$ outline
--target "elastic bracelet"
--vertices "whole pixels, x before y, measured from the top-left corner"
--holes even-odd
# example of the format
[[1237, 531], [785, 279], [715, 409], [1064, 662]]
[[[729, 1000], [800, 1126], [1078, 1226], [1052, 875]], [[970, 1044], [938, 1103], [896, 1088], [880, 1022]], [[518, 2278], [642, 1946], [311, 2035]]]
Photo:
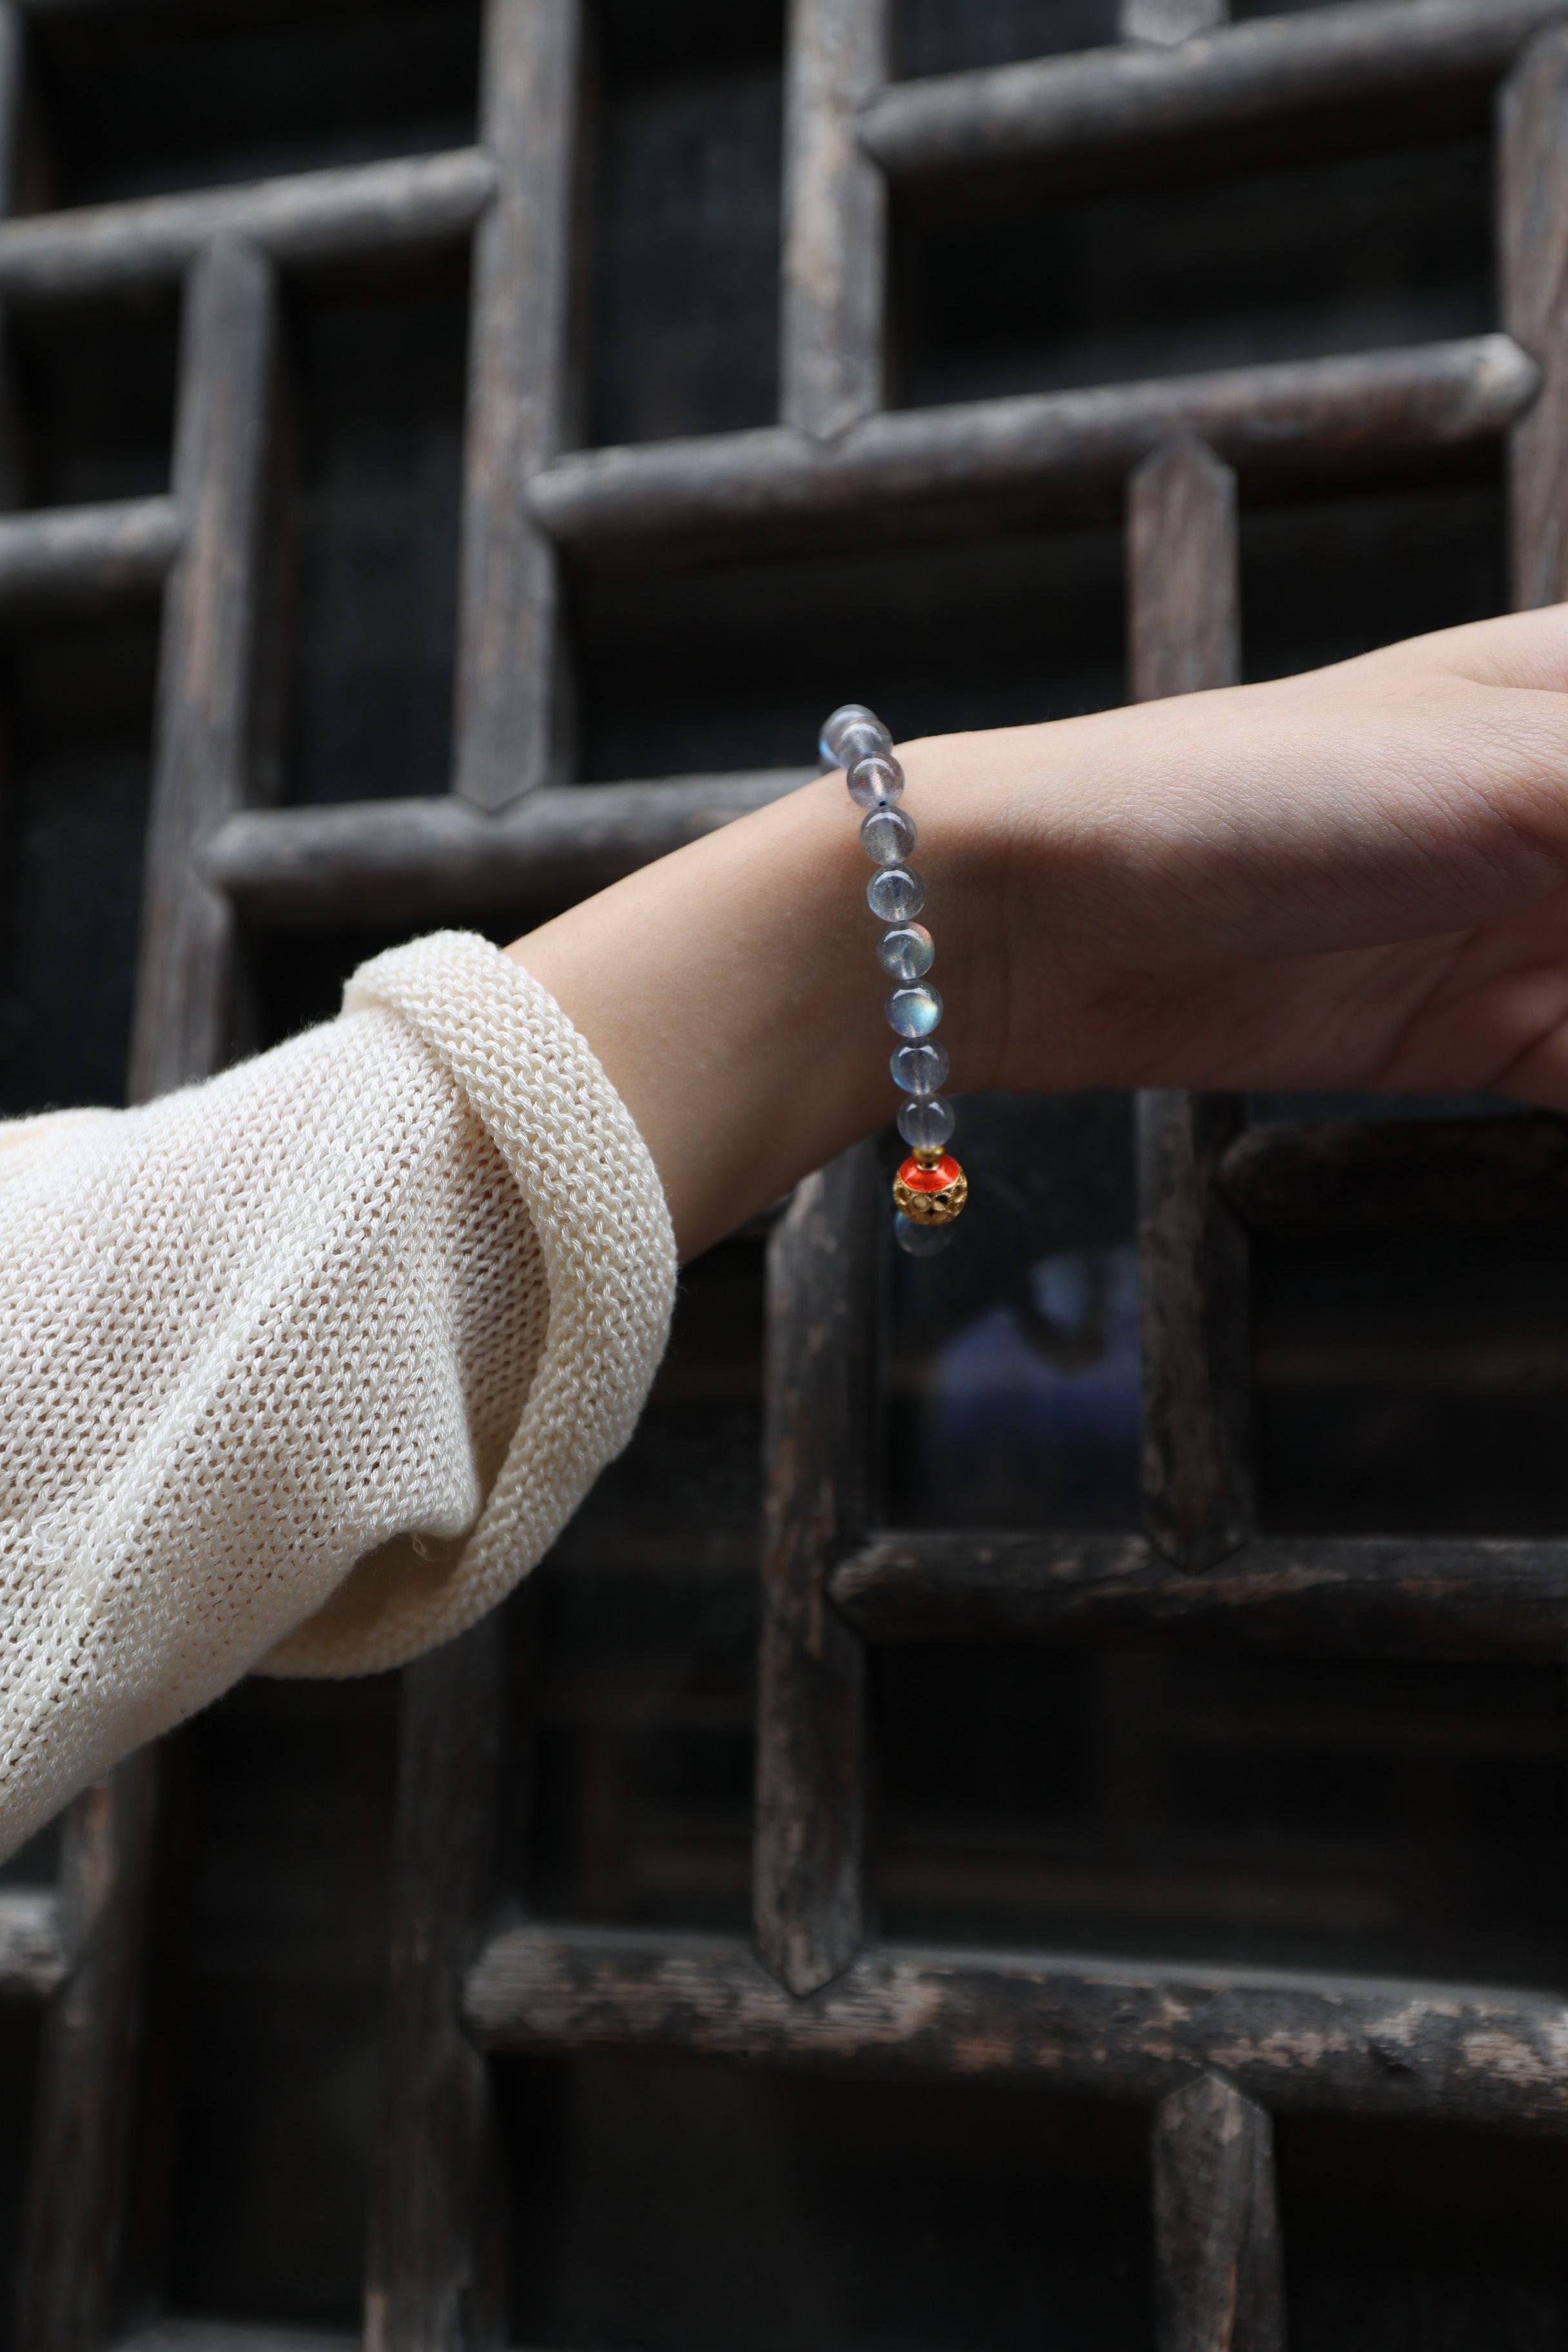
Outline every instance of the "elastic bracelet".
[[865, 814], [859, 839], [875, 869], [867, 887], [868, 905], [885, 928], [877, 945], [878, 961], [893, 983], [884, 1006], [889, 1025], [901, 1042], [889, 1056], [892, 1078], [908, 1097], [898, 1113], [899, 1134], [911, 1148], [893, 1182], [895, 1240], [910, 1256], [931, 1256], [946, 1247], [968, 1196], [968, 1179], [946, 1147], [956, 1125], [952, 1106], [939, 1091], [950, 1072], [948, 1053], [932, 1036], [942, 1017], [942, 998], [926, 979], [934, 960], [934, 940], [918, 918], [924, 908], [925, 886], [906, 862], [918, 839], [914, 822], [900, 805], [905, 780], [887, 727], [868, 708], [849, 703], [835, 710], [823, 726], [818, 745], [827, 765], [843, 768], [851, 798]]

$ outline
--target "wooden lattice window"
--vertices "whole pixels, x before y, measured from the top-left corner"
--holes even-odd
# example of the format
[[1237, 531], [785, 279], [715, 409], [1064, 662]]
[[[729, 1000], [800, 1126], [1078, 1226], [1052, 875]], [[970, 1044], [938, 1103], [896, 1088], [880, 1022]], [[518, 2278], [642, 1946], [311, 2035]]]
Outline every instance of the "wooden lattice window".
[[[1529, 2217], [1561, 2201], [1568, 2079], [1561, 1847], [1568, 1496], [1561, 1488], [1563, 1129], [1470, 1104], [1440, 1118], [1164, 1093], [976, 1111], [991, 1222], [917, 1292], [879, 1255], [875, 1143], [805, 1183], [766, 1239], [766, 1361], [758, 1391], [759, 1233], [697, 1268], [647, 1435], [512, 1611], [413, 1668], [391, 1689], [226, 1706], [161, 1760], [135, 1758], [0, 1888], [0, 1978], [40, 2012], [30, 2153], [11, 2200], [22, 2352], [88, 2352], [114, 2339], [247, 2342], [246, 2320], [342, 2320], [361, 2258], [284, 2242], [356, 2207], [277, 2122], [247, 2148], [206, 2069], [272, 2013], [234, 1952], [261, 1918], [320, 1998], [289, 2062], [331, 2078], [345, 2034], [368, 2051], [363, 1964], [235, 1864], [261, 1780], [307, 1841], [331, 1787], [339, 1915], [380, 1921], [378, 1820], [393, 1813], [384, 2105], [369, 2149], [366, 2340], [384, 2350], [513, 2342], [1281, 2346], [1287, 2264], [1298, 2345], [1546, 2346], [1568, 2322]], [[1377, 0], [1231, 12], [1222, 0], [704, 0], [295, 5], [4, 0], [0, 7], [0, 586], [9, 849], [5, 1105], [117, 1090], [117, 970], [135, 953], [128, 1093], [142, 1099], [306, 1017], [376, 937], [452, 918], [507, 930], [794, 784], [821, 709], [867, 693], [905, 735], [1228, 683], [1342, 649], [1567, 590], [1568, 6], [1561, 0]], [[1398, 2278], [1336, 2250], [1333, 2201], [1277, 2193], [1274, 2119], [1300, 2183], [1435, 2178], [1442, 2244], [1408, 2240]], [[672, 2059], [717, 2082], [807, 2081], [761, 2131], [668, 2090]], [[923, 2164], [970, 2251], [936, 2259], [898, 2207]], [[224, 2230], [223, 2164], [268, 2175], [251, 2239]], [[669, 2181], [712, 2190], [664, 2267], [648, 2238], [679, 2219]], [[834, 2205], [798, 2238], [735, 2233], [813, 2195]], [[759, 1405], [767, 1468], [761, 1594], [749, 1570]], [[1479, 2206], [1492, 2252], [1467, 2287], [1449, 2256]]]

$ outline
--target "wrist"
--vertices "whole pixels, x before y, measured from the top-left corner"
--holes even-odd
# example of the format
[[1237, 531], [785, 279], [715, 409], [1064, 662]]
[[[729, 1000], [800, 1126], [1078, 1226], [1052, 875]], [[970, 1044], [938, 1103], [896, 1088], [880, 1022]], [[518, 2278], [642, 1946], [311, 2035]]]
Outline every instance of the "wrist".
[[[858, 842], [858, 813], [835, 773], [658, 861], [515, 943], [511, 952], [548, 988], [592, 1045], [644, 1135], [664, 1185], [683, 1256], [690, 1256], [858, 1137], [894, 1117], [902, 1099], [889, 1070], [895, 1039], [883, 1013], [889, 983], [875, 956], [879, 927], [866, 900], [868, 869]], [[974, 1003], [989, 964], [988, 861], [977, 838], [973, 797], [948, 776], [938, 746], [915, 745], [906, 804], [920, 832], [916, 861], [931, 893], [926, 912], [938, 952], [931, 977], [945, 1001], [942, 1033], [957, 1089], [991, 1084], [995, 1033], [985, 1003]]]

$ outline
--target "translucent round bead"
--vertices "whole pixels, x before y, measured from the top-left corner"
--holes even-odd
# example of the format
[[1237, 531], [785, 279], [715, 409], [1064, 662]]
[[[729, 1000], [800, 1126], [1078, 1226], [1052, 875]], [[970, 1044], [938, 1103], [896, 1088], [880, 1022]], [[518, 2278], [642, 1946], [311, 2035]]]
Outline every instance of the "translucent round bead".
[[904, 1102], [899, 1112], [897, 1121], [899, 1132], [905, 1141], [915, 1150], [940, 1150], [947, 1144], [954, 1130], [956, 1120], [952, 1106], [943, 1096], [934, 1095]]
[[922, 1042], [902, 1045], [891, 1055], [889, 1066], [895, 1083], [907, 1093], [919, 1097], [934, 1096], [946, 1082], [950, 1066], [948, 1052], [940, 1044]]
[[887, 997], [885, 1010], [889, 1024], [897, 1034], [907, 1039], [918, 1039], [930, 1035], [937, 1027], [942, 1018], [943, 1007], [941, 994], [929, 983], [895, 989]]
[[858, 806], [872, 810], [889, 807], [901, 797], [905, 781], [901, 766], [890, 754], [878, 753], [856, 759], [847, 768], [847, 784], [852, 798]]
[[915, 824], [906, 813], [895, 807], [874, 808], [860, 825], [860, 841], [866, 855], [879, 867], [900, 866], [913, 850], [918, 836]]
[[922, 925], [916, 923], [887, 930], [878, 944], [878, 959], [884, 971], [897, 981], [906, 983], [921, 979], [931, 968], [934, 958], [934, 942], [929, 930]]
[[868, 882], [867, 898], [870, 910], [885, 923], [902, 924], [919, 915], [924, 904], [925, 891], [923, 883], [918, 876], [903, 867], [894, 866], [876, 872]]
[[823, 724], [819, 738], [819, 751], [825, 761], [831, 766], [847, 765], [850, 761], [872, 751], [891, 751], [891, 737], [882, 721], [866, 705], [847, 704], [837, 709]]
[[925, 1225], [916, 1223], [900, 1213], [894, 1216], [894, 1237], [899, 1248], [912, 1257], [926, 1258], [938, 1255], [949, 1245], [956, 1229], [954, 1223]]

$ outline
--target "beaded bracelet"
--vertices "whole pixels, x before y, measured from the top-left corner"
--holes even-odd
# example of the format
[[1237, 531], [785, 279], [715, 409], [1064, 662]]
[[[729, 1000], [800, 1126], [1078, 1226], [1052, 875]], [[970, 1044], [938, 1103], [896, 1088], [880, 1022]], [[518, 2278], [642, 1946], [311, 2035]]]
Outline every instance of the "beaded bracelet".
[[914, 823], [900, 806], [905, 779], [885, 724], [867, 707], [849, 703], [835, 710], [822, 728], [818, 747], [829, 766], [843, 767], [851, 798], [866, 814], [860, 826], [860, 842], [875, 868], [866, 893], [870, 909], [886, 927], [877, 946], [879, 962], [894, 983], [885, 1001], [888, 1024], [902, 1041], [889, 1057], [892, 1078], [909, 1097], [898, 1114], [899, 1133], [912, 1149], [893, 1181], [895, 1240], [910, 1256], [932, 1256], [945, 1247], [968, 1196], [968, 1178], [945, 1148], [956, 1125], [952, 1107], [938, 1091], [949, 1076], [946, 1048], [931, 1040], [943, 1013], [942, 995], [926, 980], [936, 951], [931, 933], [918, 919], [926, 899], [923, 881], [905, 864], [918, 839]]

